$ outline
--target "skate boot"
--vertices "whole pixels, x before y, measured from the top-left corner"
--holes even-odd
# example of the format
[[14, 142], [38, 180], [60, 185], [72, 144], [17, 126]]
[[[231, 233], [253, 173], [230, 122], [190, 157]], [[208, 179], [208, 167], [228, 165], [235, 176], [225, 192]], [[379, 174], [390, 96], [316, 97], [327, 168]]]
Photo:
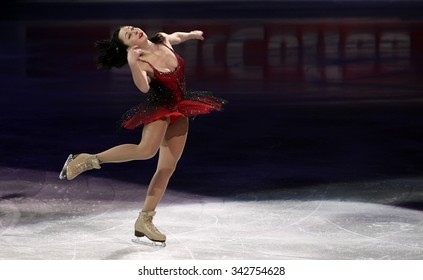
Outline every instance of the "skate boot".
[[88, 154], [84, 154], [74, 155], [70, 154], [67, 159], [59, 176], [60, 179], [66, 179], [71, 180], [80, 174], [88, 170], [95, 169], [101, 169], [100, 164], [98, 158], [94, 155]]
[[[165, 247], [166, 245], [165, 240], [166, 242], [166, 236], [157, 229], [152, 222], [152, 220], [156, 212], [152, 210], [153, 211], [141, 211], [137, 220], [135, 224], [135, 235], [138, 239], [132, 240], [136, 243], [147, 244], [145, 245], [161, 246]], [[147, 243], [140, 240], [140, 237], [142, 237], [145, 236], [153, 243]]]

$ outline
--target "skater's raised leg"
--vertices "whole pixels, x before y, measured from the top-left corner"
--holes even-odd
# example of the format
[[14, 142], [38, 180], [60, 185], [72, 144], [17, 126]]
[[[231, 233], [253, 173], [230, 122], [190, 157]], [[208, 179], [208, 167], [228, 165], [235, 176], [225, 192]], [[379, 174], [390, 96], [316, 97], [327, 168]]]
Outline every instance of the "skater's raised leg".
[[137, 160], [144, 160], [149, 159], [155, 156], [161, 144], [166, 133], [168, 127], [169, 121], [165, 119], [160, 119], [144, 126], [140, 143], [138, 144], [125, 144], [117, 146], [100, 153], [96, 155], [99, 160], [101, 164], [106, 163], [117, 163], [130, 161]]
[[70, 155], [67, 160], [60, 175], [60, 179], [66, 179], [71, 180], [87, 170], [96, 169], [100, 169], [100, 164], [107, 163], [114, 163], [131, 161], [136, 160], [144, 160], [152, 158], [156, 154], [165, 135], [168, 124], [168, 120], [161, 119], [144, 126], [141, 140], [139, 144], [125, 144], [117, 146], [95, 155], [91, 154], [80, 154], [76, 156]]

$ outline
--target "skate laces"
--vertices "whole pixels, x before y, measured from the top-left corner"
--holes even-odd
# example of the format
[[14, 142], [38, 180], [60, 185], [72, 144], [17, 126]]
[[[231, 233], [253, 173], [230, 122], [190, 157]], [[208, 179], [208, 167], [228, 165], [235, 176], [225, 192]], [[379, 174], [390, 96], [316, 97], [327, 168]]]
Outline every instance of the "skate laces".
[[147, 216], [146, 218], [145, 216], [144, 222], [145, 220], [145, 225], [146, 225], [148, 229], [158, 234], [162, 234], [155, 226], [152, 222], [152, 218], [151, 216]]
[[141, 212], [142, 214], [142, 218], [147, 229], [156, 234], [163, 235], [155, 226], [152, 221], [152, 220], [156, 213], [155, 211], [150, 211], [146, 212]]
[[79, 173], [96, 168], [99, 169], [100, 167], [99, 162], [96, 156], [90, 156], [81, 162], [76, 164], [75, 167], [75, 168]]

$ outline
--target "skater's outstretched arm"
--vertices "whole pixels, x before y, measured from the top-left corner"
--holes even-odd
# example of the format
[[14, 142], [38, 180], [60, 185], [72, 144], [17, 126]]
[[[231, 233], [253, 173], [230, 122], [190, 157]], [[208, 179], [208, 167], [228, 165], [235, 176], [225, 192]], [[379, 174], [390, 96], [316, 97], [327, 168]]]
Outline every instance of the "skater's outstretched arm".
[[195, 39], [200, 40], [204, 40], [203, 33], [202, 31], [198, 30], [193, 30], [195, 31], [187, 32], [175, 32], [171, 34], [161, 33], [168, 41], [171, 45], [176, 45], [186, 41], [189, 40]]

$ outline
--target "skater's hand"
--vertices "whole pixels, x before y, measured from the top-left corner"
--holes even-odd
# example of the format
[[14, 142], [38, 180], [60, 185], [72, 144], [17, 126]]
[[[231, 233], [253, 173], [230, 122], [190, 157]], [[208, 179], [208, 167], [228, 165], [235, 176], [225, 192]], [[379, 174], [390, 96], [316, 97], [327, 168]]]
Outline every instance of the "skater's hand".
[[142, 54], [142, 50], [137, 46], [132, 46], [128, 51], [127, 57], [128, 63], [129, 65], [133, 65], [137, 62], [139, 58]]
[[193, 39], [204, 40], [203, 33], [204, 32], [199, 30], [195, 30], [190, 32], [191, 39]]

